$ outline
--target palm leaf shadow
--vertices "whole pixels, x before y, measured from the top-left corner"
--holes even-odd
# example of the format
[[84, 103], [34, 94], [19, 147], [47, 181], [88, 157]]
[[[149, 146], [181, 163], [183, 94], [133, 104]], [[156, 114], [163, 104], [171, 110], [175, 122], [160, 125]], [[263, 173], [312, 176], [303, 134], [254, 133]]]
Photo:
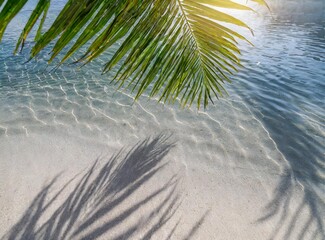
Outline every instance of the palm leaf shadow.
[[[274, 192], [273, 198], [265, 207], [264, 215], [258, 219], [258, 222], [266, 222], [271, 219], [279, 217], [273, 231], [269, 237], [270, 240], [277, 239], [293, 239], [302, 240], [307, 239], [307, 236], [313, 236], [309, 239], [324, 239], [325, 237], [324, 213], [325, 205], [325, 201], [321, 197], [319, 193], [308, 181], [302, 183], [300, 178], [297, 179], [295, 172], [291, 169], [286, 171], [285, 175], [281, 177], [280, 181]], [[299, 185], [303, 187], [304, 195], [297, 200], [295, 191]], [[292, 209], [292, 204], [298, 200], [300, 201], [297, 207], [294, 207], [293, 213], [288, 212], [291, 207]], [[308, 216], [307, 220], [303, 220], [302, 216], [302, 212], [308, 210]], [[303, 227], [298, 227], [301, 223]]]
[[[292, 239], [298, 240], [311, 239], [325, 239], [325, 223], [324, 216], [325, 212], [324, 189], [324, 179], [325, 168], [323, 154], [321, 151], [322, 147], [322, 143], [315, 140], [313, 136], [297, 127], [297, 126], [288, 121], [285, 128], [278, 124], [274, 124], [275, 120], [270, 117], [268, 121], [264, 120], [263, 124], [268, 130], [272, 138], [287, 161], [287, 165], [274, 192], [271, 200], [265, 207], [265, 211], [258, 222], [266, 222], [272, 219], [278, 219], [273, 231], [268, 239], [283, 239], [287, 240]], [[265, 116], [271, 114], [265, 111]]]
[[[270, 136], [283, 156], [286, 165], [281, 176], [277, 186], [274, 191], [272, 198], [266, 205], [263, 214], [257, 221], [261, 223], [266, 222], [272, 219], [276, 221], [273, 231], [268, 239], [282, 239], [287, 240], [292, 239], [296, 240], [313, 239], [325, 239], [325, 202], [324, 197], [325, 177], [325, 160], [323, 151], [324, 147], [323, 142], [318, 140], [313, 134], [302, 129], [294, 123], [304, 120], [298, 119], [298, 115], [294, 112], [287, 111], [274, 114], [275, 110], [272, 106], [272, 102], [263, 100], [260, 96], [253, 96], [252, 99], [244, 98], [247, 103], [253, 105], [253, 101], [259, 103], [253, 112], [256, 116], [264, 115], [260, 118], [263, 125], [267, 130]], [[282, 125], [283, 119], [287, 119]], [[256, 110], [260, 108], [260, 113]]]
[[[104, 165], [100, 164], [101, 159], [97, 159], [93, 165], [87, 170], [68, 193], [67, 197], [62, 198], [62, 193], [77, 177], [65, 184], [53, 197], [49, 197], [49, 193], [60, 176], [57, 176], [39, 192], [18, 222], [8, 232], [2, 239], [19, 239], [23, 240], [34, 239], [96, 239], [104, 235], [113, 236], [108, 239], [128, 239], [141, 230], [143, 234], [142, 239], [149, 239], [173, 217], [181, 202], [180, 197], [176, 190], [178, 179], [175, 175], [166, 180], [165, 184], [155, 189], [150, 189], [146, 195], [129, 204], [125, 204], [139, 188], [168, 164], [162, 160], [175, 145], [169, 142], [170, 137], [162, 134], [154, 138], [148, 138], [134, 146], [128, 153], [123, 149], [107, 161]], [[140, 219], [140, 223], [125, 225], [125, 221], [135, 217]], [[45, 215], [47, 210], [54, 206], [54, 210], [45, 221], [41, 222]], [[178, 224], [177, 223], [168, 235], [172, 236]], [[143, 212], [144, 206], [150, 206], [147, 211]], [[59, 204], [54, 205], [54, 202], [60, 200]], [[117, 215], [115, 209], [121, 209]]]

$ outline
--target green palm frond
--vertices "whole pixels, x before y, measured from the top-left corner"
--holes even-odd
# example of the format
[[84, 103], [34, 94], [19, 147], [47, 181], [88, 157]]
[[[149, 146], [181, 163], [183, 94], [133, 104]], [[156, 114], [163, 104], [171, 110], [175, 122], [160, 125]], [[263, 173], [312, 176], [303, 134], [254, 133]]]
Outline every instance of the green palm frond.
[[[77, 61], [85, 64], [93, 60], [117, 42], [121, 45], [104, 67], [104, 72], [109, 71], [118, 64], [117, 73], [114, 79], [119, 83], [119, 87], [125, 86], [135, 92], [135, 99], [148, 90], [150, 96], [159, 96], [159, 101], [168, 102], [173, 102], [177, 99], [185, 106], [196, 102], [199, 108], [202, 104], [205, 108], [214, 97], [221, 96], [224, 91], [223, 83], [229, 81], [229, 76], [235, 72], [240, 64], [238, 56], [240, 52], [237, 43], [237, 39], [246, 40], [243, 36], [222, 23], [226, 23], [249, 29], [245, 23], [220, 10], [226, 8], [251, 11], [252, 9], [244, 5], [236, 3], [231, 0], [90, 0], [69, 0], [59, 14], [51, 26], [44, 34], [40, 36], [41, 29], [51, 0], [39, 0], [35, 9], [32, 13], [18, 41], [16, 49], [24, 45], [25, 40], [39, 18], [41, 22], [31, 53], [32, 58], [52, 42], [56, 42], [51, 50], [50, 62], [62, 51], [65, 55], [60, 60], [60, 65], [68, 59], [87, 43], [87, 49]], [[22, 8], [28, 0], [10, 0], [5, 3], [0, 14], [0, 41], [7, 26], [12, 19]], [[251, 1], [266, 5], [265, 0], [251, 0]], [[0, 7], [5, 1], [0, 0]]]

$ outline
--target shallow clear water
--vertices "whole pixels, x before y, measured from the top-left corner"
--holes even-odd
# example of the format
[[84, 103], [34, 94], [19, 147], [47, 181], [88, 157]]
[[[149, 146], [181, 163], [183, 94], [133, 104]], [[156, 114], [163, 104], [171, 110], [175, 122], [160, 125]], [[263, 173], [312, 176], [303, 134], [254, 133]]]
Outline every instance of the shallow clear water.
[[[34, 60], [24, 63], [28, 58], [28, 46], [20, 56], [12, 56], [13, 47], [25, 15], [24, 14], [15, 20], [0, 46], [0, 141], [17, 136], [28, 138], [32, 135], [56, 135], [80, 138], [109, 145], [124, 145], [163, 131], [173, 132], [180, 146], [179, 152], [185, 165], [191, 162], [192, 166], [199, 165], [213, 171], [224, 168], [231, 169], [235, 166], [242, 169], [254, 169], [258, 177], [263, 178], [265, 173], [279, 172], [296, 180], [306, 189], [306, 205], [324, 212], [324, 203], [322, 197], [324, 193], [325, 163], [325, 52], [324, 23], [319, 23], [300, 25], [288, 22], [279, 22], [269, 18], [252, 23], [256, 36], [251, 39], [255, 46], [243, 46], [243, 64], [245, 68], [234, 77], [232, 85], [226, 85], [229, 95], [212, 105], [204, 112], [198, 112], [194, 109], [179, 109], [179, 107], [159, 104], [153, 99], [149, 100], [144, 96], [136, 103], [128, 92], [117, 92], [115, 86], [108, 84], [111, 74], [101, 76], [100, 68], [106, 59], [110, 57], [110, 53], [81, 69], [71, 66], [65, 66], [53, 72], [46, 64], [47, 54], [39, 56]], [[285, 189], [290, 187], [284, 182]], [[320, 228], [324, 227], [320, 219]]]
[[[165, 126], [159, 128], [171, 128], [175, 125], [184, 123], [183, 120], [204, 122], [212, 120], [222, 127], [234, 132], [238, 131], [239, 122], [229, 118], [247, 115], [257, 120], [268, 133], [281, 152], [291, 158], [324, 158], [325, 80], [325, 32], [323, 23], [300, 25], [288, 22], [278, 22], [274, 19], [267, 18], [250, 22], [256, 34], [251, 40], [255, 46], [243, 45], [243, 63], [245, 67], [233, 79], [233, 84], [227, 85], [229, 96], [211, 106], [204, 112], [198, 113], [194, 110], [181, 110], [176, 106], [164, 106], [144, 97], [138, 102], [133, 104], [132, 96], [126, 91], [116, 93], [116, 87], [108, 84], [111, 74], [100, 76], [100, 69], [105, 60], [110, 57], [110, 52], [93, 63], [80, 69], [73, 66], [65, 66], [53, 72], [52, 67], [46, 65], [47, 52], [28, 63], [25, 63], [28, 58], [28, 46], [20, 56], [12, 56], [15, 41], [24, 21], [30, 12], [28, 5], [26, 10], [11, 24], [0, 46], [0, 99], [1, 103], [0, 114], [0, 137], [48, 130], [79, 133], [87, 137], [100, 137], [101, 142], [113, 137], [118, 139], [121, 131], [125, 134], [138, 137], [139, 126], [151, 120], [155, 128], [163, 122]], [[53, 8], [52, 17], [62, 5], [59, 1]], [[173, 116], [172, 118], [164, 116], [164, 112]], [[118, 134], [113, 131], [119, 127]]]

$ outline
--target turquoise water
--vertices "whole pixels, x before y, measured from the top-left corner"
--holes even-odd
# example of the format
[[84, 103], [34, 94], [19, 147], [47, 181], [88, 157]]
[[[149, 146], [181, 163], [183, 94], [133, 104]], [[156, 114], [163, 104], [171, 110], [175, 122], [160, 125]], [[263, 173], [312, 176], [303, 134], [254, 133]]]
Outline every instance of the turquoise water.
[[[48, 56], [45, 52], [27, 64], [29, 46], [18, 56], [12, 56], [13, 48], [23, 21], [29, 12], [28, 9], [13, 22], [0, 45], [0, 142], [12, 137], [27, 138], [34, 135], [63, 136], [75, 137], [110, 145], [118, 144], [123, 145], [162, 131], [171, 131], [180, 143], [180, 154], [185, 161], [198, 162], [212, 166], [228, 168], [235, 166], [255, 169], [259, 177], [263, 178], [263, 174], [272, 171], [280, 171], [283, 175], [275, 194], [279, 205], [290, 203], [290, 191], [292, 178], [305, 189], [303, 205], [311, 211], [320, 236], [325, 229], [322, 217], [325, 210], [324, 204], [325, 160], [325, 34], [324, 23], [297, 24], [293, 22], [280, 21], [267, 17], [251, 24], [255, 30], [255, 37], [251, 39], [255, 46], [243, 46], [243, 69], [233, 79], [233, 83], [226, 86], [230, 95], [213, 104], [204, 112], [198, 112], [194, 109], [180, 109], [176, 106], [165, 105], [156, 103], [155, 99], [148, 100], [145, 95], [136, 104], [128, 91], [116, 91], [116, 86], [108, 84], [112, 74], [101, 75], [100, 70], [103, 63], [111, 56], [109, 52], [92, 63], [80, 69], [74, 66], [64, 66], [54, 71], [45, 63]], [[214, 159], [216, 155], [223, 156], [223, 159]], [[269, 162], [273, 163], [272, 167], [266, 167]]]

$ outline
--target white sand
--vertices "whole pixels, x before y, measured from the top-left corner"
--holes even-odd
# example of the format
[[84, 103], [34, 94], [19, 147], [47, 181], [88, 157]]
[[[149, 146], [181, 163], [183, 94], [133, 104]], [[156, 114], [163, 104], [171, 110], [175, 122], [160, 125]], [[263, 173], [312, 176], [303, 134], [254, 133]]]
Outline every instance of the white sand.
[[[125, 115], [117, 116], [117, 125], [93, 135], [88, 135], [83, 131], [85, 124], [79, 119], [75, 126], [47, 127], [40, 128], [26, 127], [28, 135], [9, 129], [0, 138], [1, 159], [0, 164], [0, 232], [4, 239], [84, 239], [149, 239], [263, 239], [297, 239], [301, 236], [305, 239], [321, 239], [321, 235], [312, 236], [317, 226], [313, 216], [303, 201], [304, 189], [290, 178], [290, 173], [285, 160], [260, 122], [256, 120], [242, 102], [223, 100], [213, 111], [198, 114], [187, 110], [175, 110], [144, 101], [129, 107], [119, 107]], [[117, 157], [110, 172], [105, 164], [111, 163], [114, 155], [121, 150], [121, 156]], [[85, 177], [97, 158], [98, 162], [89, 179]], [[303, 230], [311, 216], [311, 226]], [[147, 139], [147, 144], [138, 146], [139, 142]], [[119, 163], [125, 164], [118, 168]], [[53, 179], [57, 179], [49, 186]], [[103, 169], [102, 175], [98, 172]], [[57, 197], [56, 194], [63, 189]], [[147, 122], [143, 124], [145, 117]], [[169, 135], [169, 139], [163, 140]]]

